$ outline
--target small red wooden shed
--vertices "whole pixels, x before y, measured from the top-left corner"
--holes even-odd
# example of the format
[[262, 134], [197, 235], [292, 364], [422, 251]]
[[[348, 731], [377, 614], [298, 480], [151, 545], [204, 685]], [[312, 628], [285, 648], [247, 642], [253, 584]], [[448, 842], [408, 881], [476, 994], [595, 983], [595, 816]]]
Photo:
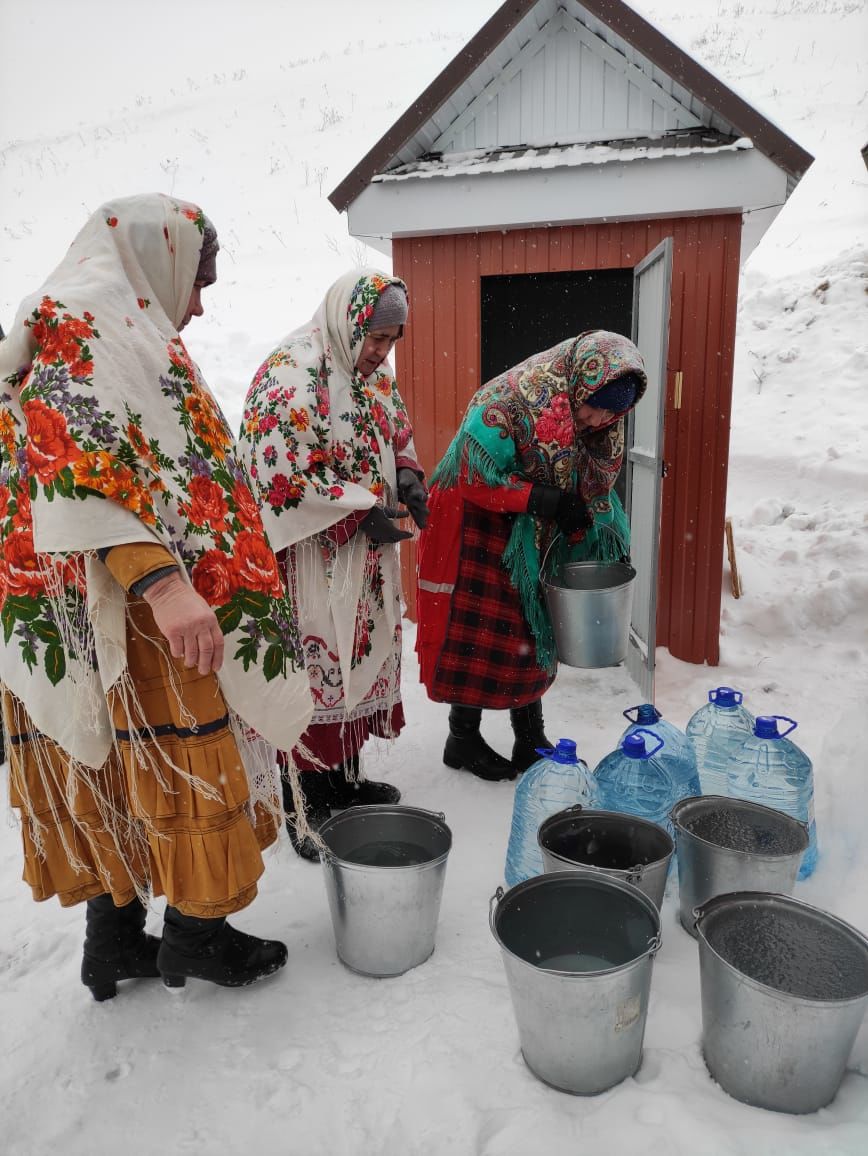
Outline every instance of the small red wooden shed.
[[[717, 664], [736, 304], [740, 265], [813, 160], [808, 153], [620, 0], [508, 0], [329, 196], [338, 211], [348, 210], [350, 233], [392, 256], [393, 270], [408, 282], [411, 298], [410, 323], [397, 352], [398, 379], [412, 416], [422, 463], [430, 471], [446, 449], [477, 386], [527, 355], [583, 330], [600, 327], [631, 333], [645, 356], [651, 387], [631, 422], [625, 492], [638, 577], [628, 667], [650, 696], [656, 644], [689, 662]], [[410, 580], [414, 559], [409, 551], [404, 575]], [[412, 616], [414, 583], [405, 582]]]

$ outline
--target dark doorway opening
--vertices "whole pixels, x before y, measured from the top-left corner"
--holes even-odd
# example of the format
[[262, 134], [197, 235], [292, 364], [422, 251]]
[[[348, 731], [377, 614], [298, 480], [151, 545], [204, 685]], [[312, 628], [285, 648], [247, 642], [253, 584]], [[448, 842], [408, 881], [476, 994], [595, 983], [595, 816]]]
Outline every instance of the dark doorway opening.
[[549, 348], [586, 330], [605, 329], [630, 336], [632, 319], [633, 271], [624, 269], [488, 276], [481, 278], [481, 339], [482, 381], [486, 382], [535, 353]]
[[[481, 278], [481, 341], [482, 381], [486, 382], [532, 355], [587, 330], [603, 329], [631, 336], [634, 269], [622, 269], [488, 276]], [[625, 502], [626, 460], [615, 487], [620, 499]]]

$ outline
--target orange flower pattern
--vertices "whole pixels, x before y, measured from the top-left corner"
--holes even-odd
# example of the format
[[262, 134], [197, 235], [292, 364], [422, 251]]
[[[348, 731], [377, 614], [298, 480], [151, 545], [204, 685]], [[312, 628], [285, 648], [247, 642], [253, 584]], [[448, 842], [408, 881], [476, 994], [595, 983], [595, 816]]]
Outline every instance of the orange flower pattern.
[[185, 442], [183, 453], [169, 456], [149, 433], [147, 415], [136, 413], [123, 401], [123, 414], [103, 411], [93, 390], [93, 360], [100, 338], [94, 315], [72, 316], [61, 302], [45, 296], [26, 322], [37, 345], [30, 367], [2, 383], [18, 393], [24, 424], [16, 417], [12, 393], [0, 393], [0, 621], [7, 645], [16, 635], [23, 660], [31, 669], [39, 663], [55, 686], [66, 673], [66, 653], [52, 608], [59, 596], [66, 602], [65, 621], [81, 625], [81, 642], [88, 639], [83, 555], [39, 555], [34, 547], [30, 502], [40, 491], [48, 501], [99, 498], [117, 503], [150, 527], [184, 564], [195, 587], [216, 611], [225, 635], [235, 634], [235, 657], [245, 665], [260, 664], [267, 681], [301, 665], [293, 609], [279, 578], [276, 559], [267, 542], [248, 473], [236, 456], [231, 432], [179, 336], [166, 344], [166, 368], [157, 386], [175, 414]]

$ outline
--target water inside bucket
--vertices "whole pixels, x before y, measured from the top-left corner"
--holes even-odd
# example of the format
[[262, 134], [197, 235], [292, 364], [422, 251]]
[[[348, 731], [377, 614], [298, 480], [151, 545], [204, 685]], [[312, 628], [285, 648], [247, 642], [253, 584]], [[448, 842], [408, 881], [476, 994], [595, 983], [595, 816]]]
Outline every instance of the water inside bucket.
[[864, 948], [843, 931], [825, 919], [789, 908], [741, 904], [713, 913], [703, 931], [710, 946], [725, 960], [749, 978], [794, 997], [822, 1000], [837, 1000], [860, 997], [868, 992], [868, 958]]
[[540, 836], [546, 849], [565, 860], [598, 868], [629, 872], [664, 858], [671, 849], [671, 845], [664, 831], [650, 831], [630, 822], [629, 816], [620, 816], [611, 822], [579, 818], [564, 822], [553, 822]]
[[717, 846], [741, 852], [772, 855], [777, 854], [791, 854], [801, 849], [802, 845], [796, 832], [781, 825], [773, 825], [761, 816], [728, 809], [723, 809], [716, 811], [709, 811], [685, 818], [682, 823], [686, 830], [695, 836]]
[[612, 961], [606, 958], [589, 954], [564, 953], [535, 961], [540, 969], [578, 973], [608, 970], [615, 966]]
[[374, 840], [360, 845], [343, 853], [341, 858], [346, 862], [364, 866], [385, 867], [403, 867], [414, 866], [428, 862], [434, 857], [429, 849], [420, 844], [402, 840]]

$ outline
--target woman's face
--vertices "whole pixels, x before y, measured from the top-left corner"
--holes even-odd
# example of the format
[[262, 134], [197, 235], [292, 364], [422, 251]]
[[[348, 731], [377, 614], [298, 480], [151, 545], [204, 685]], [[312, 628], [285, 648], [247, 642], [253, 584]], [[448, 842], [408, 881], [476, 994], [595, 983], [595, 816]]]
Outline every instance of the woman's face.
[[396, 325], [378, 329], [367, 334], [356, 362], [356, 368], [364, 378], [369, 376], [383, 363], [392, 349], [396, 341], [401, 335], [401, 327]]
[[201, 316], [205, 313], [201, 300], [201, 292], [206, 287], [204, 283], [197, 282], [194, 285], [188, 305], [182, 320], [178, 327], [179, 332], [187, 325], [193, 316]]
[[580, 431], [591, 429], [597, 429], [611, 422], [617, 415], [611, 411], [584, 404], [578, 408], [576, 416], [576, 428]]

